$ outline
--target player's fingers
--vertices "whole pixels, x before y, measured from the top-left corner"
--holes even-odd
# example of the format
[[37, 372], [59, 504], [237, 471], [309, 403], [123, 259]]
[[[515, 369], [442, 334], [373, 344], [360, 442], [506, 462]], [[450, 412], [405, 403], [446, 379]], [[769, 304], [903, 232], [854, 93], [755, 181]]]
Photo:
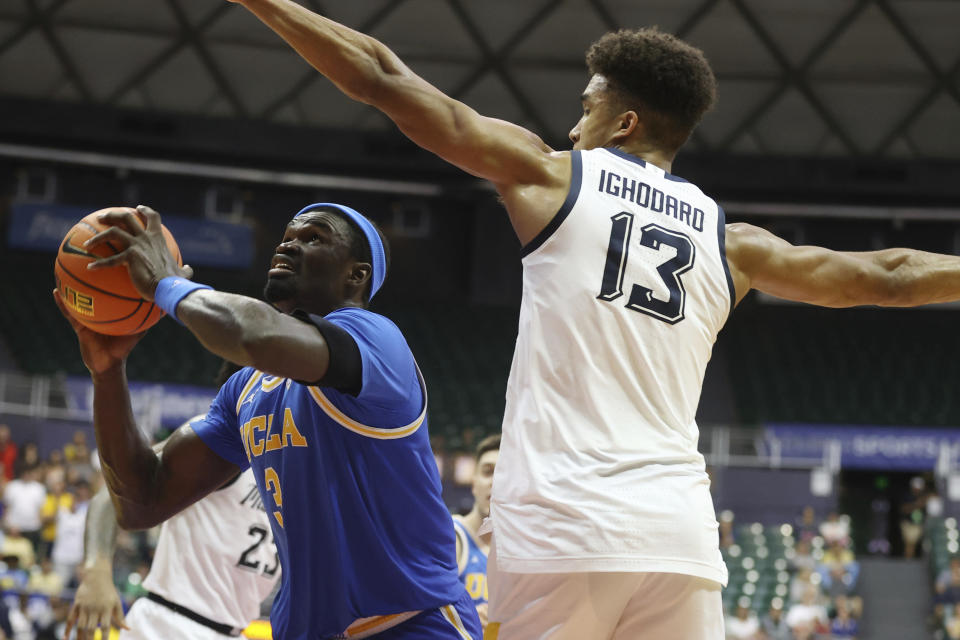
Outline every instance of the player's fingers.
[[106, 609], [101, 612], [97, 623], [103, 635], [107, 637], [112, 626], [113, 611]]
[[117, 627], [129, 630], [129, 626], [127, 625], [123, 611], [122, 605], [118, 602], [114, 605], [113, 618], [113, 625]]
[[159, 230], [161, 226], [161, 221], [160, 214], [149, 206], [143, 205], [138, 205], [136, 209], [138, 213], [142, 215], [146, 222], [145, 229], [154, 231]]
[[75, 603], [74, 605], [72, 605], [67, 617], [66, 622], [64, 633], [64, 638], [70, 638], [70, 633], [74, 626], [76, 621], [78, 611], [78, 607]]
[[129, 250], [125, 250], [113, 255], [87, 263], [87, 270], [95, 270], [109, 267], [126, 262], [129, 256]]
[[76, 623], [78, 630], [84, 630], [88, 629], [89, 619], [88, 613], [86, 607], [80, 607], [77, 618]]
[[132, 235], [120, 227], [116, 226], [111, 226], [88, 239], [83, 244], [84, 248], [90, 249], [102, 245], [107, 244], [116, 251], [118, 247], [125, 248], [129, 246], [133, 239]]
[[138, 212], [134, 209], [128, 208], [113, 208], [99, 215], [98, 219], [101, 223], [120, 227], [133, 235], [138, 235], [143, 232], [144, 228], [138, 216]]
[[191, 280], [194, 274], [194, 271], [190, 265], [184, 265], [181, 267], [181, 271], [184, 277]]

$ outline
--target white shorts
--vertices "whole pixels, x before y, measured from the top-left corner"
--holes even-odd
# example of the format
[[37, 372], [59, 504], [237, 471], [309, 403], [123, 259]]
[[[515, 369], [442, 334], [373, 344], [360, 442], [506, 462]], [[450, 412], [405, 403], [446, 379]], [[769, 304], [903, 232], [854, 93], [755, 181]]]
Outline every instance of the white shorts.
[[160, 604], [143, 597], [135, 601], [125, 618], [131, 630], [121, 630], [119, 640], [228, 640], [230, 636], [219, 633], [184, 616]]
[[724, 640], [725, 632], [720, 583], [699, 577], [673, 573], [595, 572], [535, 574], [508, 573], [497, 570], [493, 547], [488, 562], [489, 608], [489, 624], [484, 637], [488, 640]]

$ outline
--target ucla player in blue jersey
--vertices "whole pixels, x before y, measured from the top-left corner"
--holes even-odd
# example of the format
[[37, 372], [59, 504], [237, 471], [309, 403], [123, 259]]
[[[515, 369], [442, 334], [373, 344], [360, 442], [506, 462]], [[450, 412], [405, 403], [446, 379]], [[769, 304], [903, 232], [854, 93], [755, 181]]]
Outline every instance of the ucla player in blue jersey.
[[500, 435], [493, 435], [483, 439], [477, 446], [472, 488], [474, 503], [470, 511], [464, 516], [453, 516], [456, 533], [456, 555], [460, 580], [465, 584], [467, 591], [476, 605], [481, 624], [486, 626], [487, 622], [488, 593], [487, 576], [487, 560], [489, 552], [489, 542], [482, 540], [478, 533], [484, 519], [488, 517], [490, 512], [490, 501], [494, 472], [499, 455]]
[[100, 217], [112, 226], [89, 241], [90, 247], [109, 242], [123, 250], [94, 264], [99, 267], [125, 263], [139, 292], [187, 327], [208, 350], [245, 366], [222, 387], [205, 418], [174, 432], [159, 459], [134, 423], [124, 369], [126, 358], [140, 336], [103, 336], [72, 322], [94, 384], [94, 423], [105, 476], [122, 527], [143, 528], [157, 524], [221, 486], [241, 470], [252, 467], [268, 514], [282, 565], [282, 585], [271, 614], [275, 639], [318, 640], [345, 638], [479, 640], [481, 631], [474, 604], [457, 577], [454, 531], [440, 495], [440, 482], [426, 430], [427, 391], [401, 331], [388, 319], [365, 309], [384, 281], [388, 264], [386, 244], [378, 230], [360, 213], [339, 204], [316, 204], [305, 208], [287, 225], [268, 272], [265, 297], [272, 304], [211, 289], [188, 280], [191, 270], [177, 266], [162, 240], [159, 214], [147, 207], [117, 208]]

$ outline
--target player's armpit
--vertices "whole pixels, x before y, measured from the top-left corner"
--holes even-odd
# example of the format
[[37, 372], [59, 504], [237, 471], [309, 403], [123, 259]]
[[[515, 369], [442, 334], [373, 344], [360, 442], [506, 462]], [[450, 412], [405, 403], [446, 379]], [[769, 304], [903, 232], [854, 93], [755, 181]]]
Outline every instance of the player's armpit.
[[911, 306], [960, 299], [960, 258], [904, 249], [892, 249], [870, 252], [841, 252], [813, 246], [795, 246], [761, 228], [741, 223], [727, 225], [726, 242], [727, 257], [739, 301], [752, 288], [782, 298], [827, 307], [846, 307], [862, 305], [897, 306]]

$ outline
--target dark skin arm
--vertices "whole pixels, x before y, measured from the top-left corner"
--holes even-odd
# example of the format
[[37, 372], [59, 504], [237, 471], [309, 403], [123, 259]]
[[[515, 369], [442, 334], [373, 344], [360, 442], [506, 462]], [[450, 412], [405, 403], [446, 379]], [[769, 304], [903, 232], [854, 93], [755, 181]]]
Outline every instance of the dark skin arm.
[[108, 336], [91, 331], [69, 317], [60, 295], [54, 291], [55, 301], [77, 334], [83, 360], [89, 371], [94, 385], [94, 428], [105, 481], [110, 491], [119, 524], [126, 529], [139, 529], [155, 526], [216, 489], [240, 471], [236, 466], [217, 455], [188, 426], [179, 428], [169, 439], [162, 458], [158, 457], [136, 424], [131, 407], [125, 369], [127, 356], [143, 334], [128, 336]]

